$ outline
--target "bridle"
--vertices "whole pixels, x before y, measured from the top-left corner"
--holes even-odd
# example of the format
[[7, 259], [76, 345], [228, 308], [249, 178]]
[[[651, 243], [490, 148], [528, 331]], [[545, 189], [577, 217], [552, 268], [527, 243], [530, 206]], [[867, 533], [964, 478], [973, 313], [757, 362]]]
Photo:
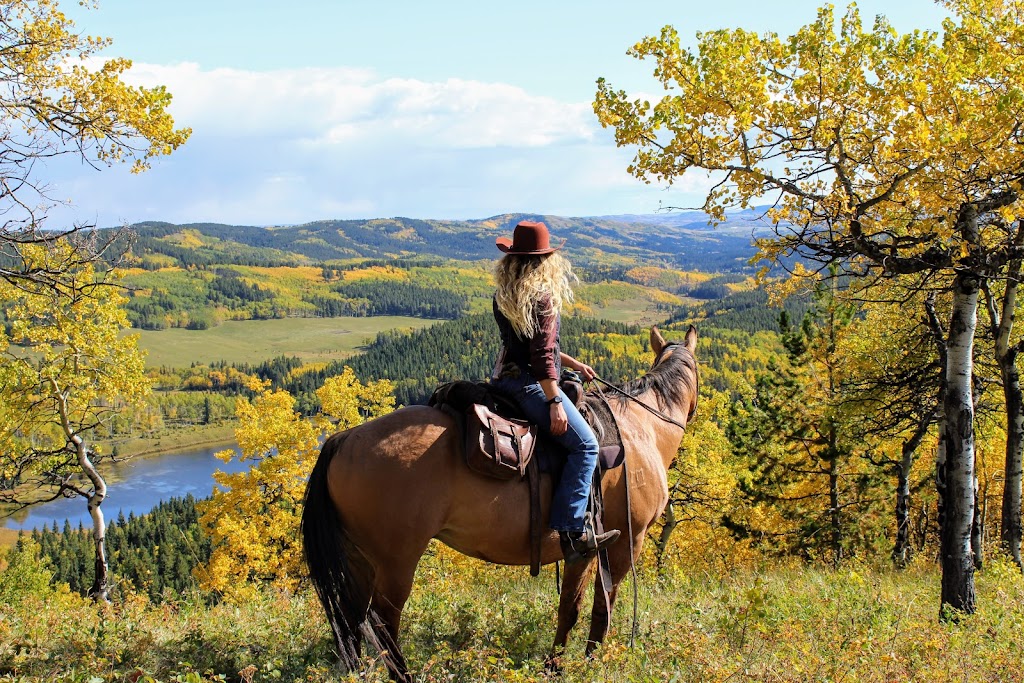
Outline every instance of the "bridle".
[[[652, 414], [667, 422], [679, 427], [685, 431], [685, 425], [655, 408], [645, 403], [636, 397], [617, 386], [608, 382], [602, 378], [595, 375], [594, 380], [602, 384], [616, 392], [622, 396], [636, 403]], [[667, 351], [681, 345], [678, 343], [671, 343], [665, 345], [659, 352], [655, 359], [652, 369], [658, 365]], [[595, 387], [600, 395], [604, 397], [599, 387]]]

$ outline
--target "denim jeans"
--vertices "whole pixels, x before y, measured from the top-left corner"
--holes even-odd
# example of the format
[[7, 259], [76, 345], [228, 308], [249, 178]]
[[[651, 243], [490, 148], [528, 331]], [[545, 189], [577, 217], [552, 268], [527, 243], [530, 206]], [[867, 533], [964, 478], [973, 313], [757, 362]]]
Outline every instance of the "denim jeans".
[[516, 401], [527, 418], [548, 432], [552, 439], [567, 449], [568, 456], [551, 505], [550, 526], [555, 531], [583, 531], [593, 475], [598, 461], [599, 444], [592, 430], [577, 409], [559, 389], [559, 393], [563, 398], [562, 404], [568, 419], [567, 431], [560, 436], [550, 435], [550, 407], [539, 383], [530, 377], [492, 379], [492, 386]]

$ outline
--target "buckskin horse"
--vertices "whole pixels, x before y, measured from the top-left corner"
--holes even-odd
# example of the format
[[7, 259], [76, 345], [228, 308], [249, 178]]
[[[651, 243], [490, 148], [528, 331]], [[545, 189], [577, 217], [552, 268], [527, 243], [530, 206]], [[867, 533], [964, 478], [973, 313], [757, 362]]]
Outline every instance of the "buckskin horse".
[[[398, 644], [401, 613], [411, 591], [416, 567], [432, 538], [466, 555], [497, 564], [524, 565], [530, 564], [528, 484], [520, 480], [504, 481], [483, 477], [469, 470], [461, 458], [461, 435], [452, 416], [427, 406], [409, 406], [327, 438], [308, 483], [301, 525], [309, 574], [331, 625], [341, 660], [352, 671], [360, 664], [362, 638], [382, 652], [393, 679], [412, 680]], [[587, 654], [606, 637], [617, 588], [640, 552], [646, 533], [668, 503], [667, 472], [679, 448], [685, 424], [697, 407], [698, 372], [695, 357], [696, 331], [691, 325], [681, 343], [667, 343], [655, 326], [651, 328], [650, 342], [657, 359], [647, 374], [622, 386], [635, 400], [611, 399], [625, 446], [625, 466], [606, 472], [602, 484], [605, 528], [622, 530], [622, 537], [608, 549], [612, 584], [608, 602], [595, 596]], [[560, 597], [553, 656], [561, 652], [579, 615], [591, 560], [566, 566]], [[556, 532], [548, 531], [542, 542], [541, 561], [546, 565], [563, 559]], [[552, 493], [551, 478], [544, 474], [541, 484], [545, 530]], [[627, 493], [623, 477], [628, 477], [629, 521], [626, 508]]]

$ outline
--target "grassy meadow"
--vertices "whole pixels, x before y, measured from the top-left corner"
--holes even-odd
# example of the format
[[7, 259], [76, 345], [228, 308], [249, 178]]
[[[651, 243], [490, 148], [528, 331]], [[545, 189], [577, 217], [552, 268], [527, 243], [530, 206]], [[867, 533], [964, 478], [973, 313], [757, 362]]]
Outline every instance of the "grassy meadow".
[[155, 331], [142, 330], [137, 332], [140, 336], [140, 347], [147, 352], [147, 366], [189, 367], [193, 362], [206, 364], [222, 360], [231, 363], [256, 363], [282, 355], [296, 356], [308, 363], [333, 361], [351, 356], [383, 330], [400, 329], [411, 330], [428, 326], [438, 321], [404, 316], [378, 316], [374, 317], [296, 318], [261, 320], [228, 321], [206, 330], [191, 330], [177, 328]]
[[[646, 297], [631, 297], [620, 299], [611, 299], [582, 307], [583, 314], [589, 317], [617, 322], [647, 326], [662, 322], [665, 318], [665, 312], [657, 309], [656, 304]], [[696, 300], [688, 299], [679, 299], [684, 302], [691, 303]]]
[[202, 447], [232, 444], [236, 442], [234, 431], [237, 425], [234, 421], [222, 424], [200, 425], [191, 425], [172, 429], [167, 428], [148, 435], [141, 435], [125, 440], [119, 440], [116, 444], [119, 457], [139, 457], [156, 454], [188, 450]]
[[[702, 558], [690, 558], [659, 578], [647, 569], [640, 571], [638, 634], [634, 648], [629, 646], [632, 606], [630, 577], [624, 581], [609, 640], [589, 659], [582, 654], [589, 613], [586, 609], [571, 638], [561, 678], [545, 671], [544, 662], [554, 633], [556, 597], [553, 568], [547, 566], [539, 579], [531, 579], [524, 568], [504, 568], [468, 560], [438, 545], [422, 561], [403, 622], [402, 645], [419, 681], [433, 683], [452, 681], [674, 681], [871, 682], [908, 681], [1007, 682], [1024, 680], [1024, 581], [1018, 571], [997, 561], [978, 576], [979, 612], [954, 624], [937, 621], [939, 575], [932, 562], [920, 560], [900, 574], [886, 566], [850, 563], [835, 571], [798, 565], [750, 566], [726, 570], [707, 567]], [[158, 606], [135, 594], [119, 604], [97, 606], [64, 591], [0, 586], [0, 658], [0, 681], [98, 683], [102, 682], [325, 681], [387, 681], [385, 673], [368, 652], [363, 670], [346, 674], [337, 669], [329, 632], [315, 599], [305, 592], [294, 595], [266, 593], [242, 605], [208, 605], [197, 597], [172, 598]]]

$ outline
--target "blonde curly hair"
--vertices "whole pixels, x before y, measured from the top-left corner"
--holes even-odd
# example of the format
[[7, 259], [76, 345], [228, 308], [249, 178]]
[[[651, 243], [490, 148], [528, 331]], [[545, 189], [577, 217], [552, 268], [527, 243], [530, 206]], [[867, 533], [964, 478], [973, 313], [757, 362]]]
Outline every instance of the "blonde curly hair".
[[579, 279], [573, 274], [570, 262], [556, 252], [543, 255], [529, 255], [507, 254], [496, 263], [495, 272], [497, 286], [496, 301], [498, 308], [511, 324], [515, 332], [523, 339], [530, 339], [538, 332], [538, 320], [541, 314], [560, 311], [574, 300], [572, 285]]

